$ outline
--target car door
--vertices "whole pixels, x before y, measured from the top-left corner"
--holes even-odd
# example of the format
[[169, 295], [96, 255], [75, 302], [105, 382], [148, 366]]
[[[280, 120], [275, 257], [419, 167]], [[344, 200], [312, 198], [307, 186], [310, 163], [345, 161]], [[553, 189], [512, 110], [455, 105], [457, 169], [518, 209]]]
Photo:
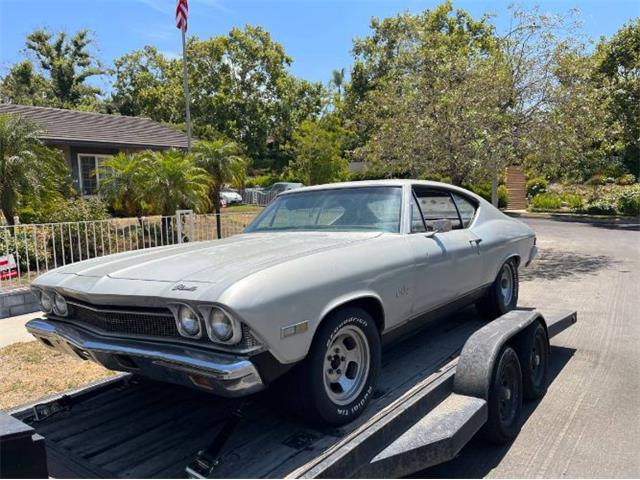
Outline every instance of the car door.
[[[414, 313], [419, 314], [439, 307], [465, 295], [480, 286], [482, 277], [482, 262], [479, 245], [480, 239], [468, 228], [470, 221], [467, 208], [466, 217], [462, 217], [449, 189], [413, 186], [412, 231], [410, 239], [415, 258], [416, 274], [416, 282], [414, 302]], [[443, 221], [451, 222], [451, 231], [434, 231], [434, 227]]]

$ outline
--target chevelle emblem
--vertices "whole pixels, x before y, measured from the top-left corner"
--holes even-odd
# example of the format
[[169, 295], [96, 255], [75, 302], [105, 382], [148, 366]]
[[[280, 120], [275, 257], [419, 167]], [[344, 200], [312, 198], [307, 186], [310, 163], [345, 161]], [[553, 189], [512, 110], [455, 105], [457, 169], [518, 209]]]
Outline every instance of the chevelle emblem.
[[193, 291], [197, 290], [198, 287], [196, 286], [187, 286], [183, 284], [179, 284], [170, 289], [173, 291]]
[[395, 296], [398, 298], [406, 296], [409, 294], [409, 287], [405, 285], [402, 285], [401, 287], [397, 289], [396, 294]]

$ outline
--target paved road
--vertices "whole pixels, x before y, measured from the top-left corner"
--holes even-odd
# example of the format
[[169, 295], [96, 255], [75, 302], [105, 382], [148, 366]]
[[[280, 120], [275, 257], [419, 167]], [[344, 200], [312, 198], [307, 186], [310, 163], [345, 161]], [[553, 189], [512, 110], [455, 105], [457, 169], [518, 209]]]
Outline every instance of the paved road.
[[561, 334], [552, 341], [552, 374], [555, 378], [547, 394], [538, 405], [529, 405], [527, 409], [529, 416], [521, 432], [513, 444], [502, 448], [488, 446], [472, 441], [457, 458], [447, 464], [426, 471], [418, 476], [441, 477], [640, 477], [640, 232], [637, 227], [627, 228], [532, 219], [526, 220], [537, 232], [540, 255], [535, 265], [521, 279], [520, 306], [578, 308], [578, 324]]

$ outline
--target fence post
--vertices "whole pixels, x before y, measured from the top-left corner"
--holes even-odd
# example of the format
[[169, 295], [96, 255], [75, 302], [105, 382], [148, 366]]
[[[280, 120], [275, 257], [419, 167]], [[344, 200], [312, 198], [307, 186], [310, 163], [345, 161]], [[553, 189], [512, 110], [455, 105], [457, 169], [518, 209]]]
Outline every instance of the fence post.
[[[180, 209], [176, 211], [176, 218], [178, 241], [177, 243], [183, 243], [184, 235], [184, 231], [182, 219], [187, 216], [191, 217], [192, 221], [193, 221], [192, 215], [194, 210], [186, 209]], [[192, 228], [190, 229], [189, 234], [193, 235], [193, 225], [191, 225]]]
[[176, 213], [176, 226], [177, 230], [178, 242], [177, 243], [181, 244], [182, 242], [182, 229], [181, 210], [177, 210]]

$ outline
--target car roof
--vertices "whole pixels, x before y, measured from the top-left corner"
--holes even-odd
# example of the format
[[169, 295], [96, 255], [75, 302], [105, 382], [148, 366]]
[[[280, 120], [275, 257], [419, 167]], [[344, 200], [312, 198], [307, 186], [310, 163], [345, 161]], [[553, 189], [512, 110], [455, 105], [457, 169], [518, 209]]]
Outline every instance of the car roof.
[[410, 179], [384, 179], [382, 180], [376, 180], [354, 181], [334, 183], [303, 187], [293, 190], [284, 191], [279, 195], [291, 195], [308, 191], [324, 190], [329, 189], [359, 188], [366, 187], [378, 187], [382, 186], [395, 187], [401, 187], [405, 185], [419, 185], [428, 187], [445, 188], [453, 191], [457, 191], [465, 195], [479, 199], [481, 198], [472, 192], [454, 185], [440, 182]]

